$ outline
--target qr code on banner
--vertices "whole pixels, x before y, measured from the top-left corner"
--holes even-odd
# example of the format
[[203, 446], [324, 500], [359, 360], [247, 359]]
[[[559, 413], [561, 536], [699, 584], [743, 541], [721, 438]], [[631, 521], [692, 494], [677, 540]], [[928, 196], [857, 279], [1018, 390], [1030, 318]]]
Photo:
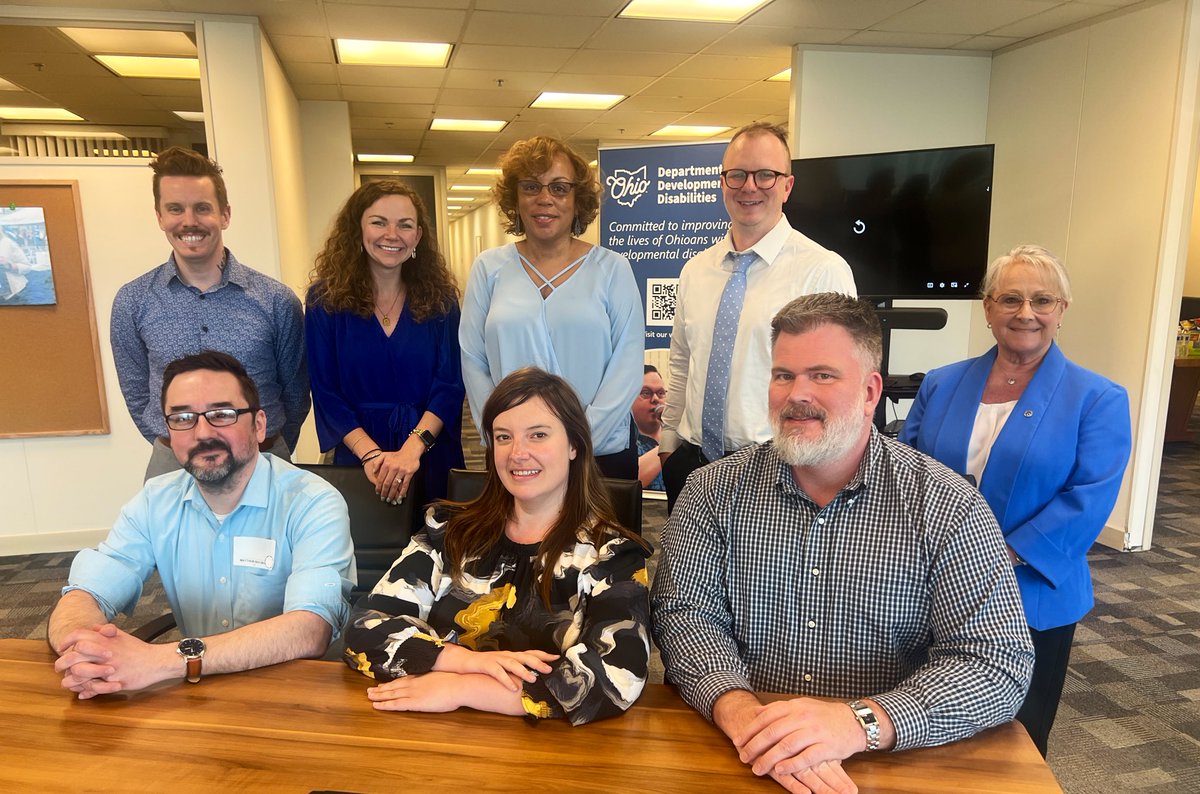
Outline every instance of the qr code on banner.
[[647, 287], [646, 326], [673, 326], [676, 308], [676, 296], [679, 278], [665, 278], [663, 279], [647, 279]]

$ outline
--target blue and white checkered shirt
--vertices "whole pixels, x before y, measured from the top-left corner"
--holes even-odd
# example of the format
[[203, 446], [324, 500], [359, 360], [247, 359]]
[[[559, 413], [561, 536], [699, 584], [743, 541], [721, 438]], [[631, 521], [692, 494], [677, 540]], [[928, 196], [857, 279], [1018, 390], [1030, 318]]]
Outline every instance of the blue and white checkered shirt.
[[834, 698], [873, 698], [894, 721], [898, 750], [954, 741], [1012, 719], [1024, 698], [1032, 672], [1033, 652], [1015, 580], [998, 525], [981, 495], [958, 475], [931, 458], [872, 430], [868, 451], [856, 475], [826, 507], [820, 509], [798, 486], [770, 443], [750, 446], [691, 475], [662, 535], [662, 556], [652, 589], [653, 627], [668, 676], [688, 703], [710, 719], [717, 698], [734, 689]]

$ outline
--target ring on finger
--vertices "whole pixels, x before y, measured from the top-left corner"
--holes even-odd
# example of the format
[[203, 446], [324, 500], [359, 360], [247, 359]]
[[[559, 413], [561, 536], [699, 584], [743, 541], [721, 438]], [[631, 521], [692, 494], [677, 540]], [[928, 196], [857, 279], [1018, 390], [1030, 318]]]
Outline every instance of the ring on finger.
[[394, 481], [398, 485], [403, 483], [404, 479], [404, 475], [402, 474], [396, 477]]

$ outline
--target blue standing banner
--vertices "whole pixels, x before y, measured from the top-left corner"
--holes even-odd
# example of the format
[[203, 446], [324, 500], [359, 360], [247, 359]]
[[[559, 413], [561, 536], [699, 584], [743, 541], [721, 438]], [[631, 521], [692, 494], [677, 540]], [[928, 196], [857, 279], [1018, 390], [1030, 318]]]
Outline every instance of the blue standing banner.
[[719, 241], [726, 235], [730, 223], [721, 198], [719, 173], [726, 142], [661, 146], [600, 149], [599, 167], [606, 196], [601, 210], [600, 245], [624, 255], [629, 261], [639, 285], [646, 314], [646, 350], [668, 348], [675, 311], [675, 295], [680, 272], [688, 259]]

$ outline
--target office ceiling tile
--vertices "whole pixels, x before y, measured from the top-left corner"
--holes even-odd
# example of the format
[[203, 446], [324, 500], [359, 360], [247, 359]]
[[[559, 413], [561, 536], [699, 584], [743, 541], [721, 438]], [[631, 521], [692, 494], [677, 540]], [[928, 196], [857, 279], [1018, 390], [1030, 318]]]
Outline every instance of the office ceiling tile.
[[919, 4], [918, 0], [824, 0], [775, 0], [746, 20], [745, 25], [796, 28], [816, 28], [856, 30], [867, 29], [896, 14]]
[[564, 2], [560, 0], [475, 0], [474, 7], [481, 10], [507, 11], [554, 16], [592, 16], [608, 18], [615, 15], [627, 4], [629, 0], [578, 0], [574, 2]]
[[561, 92], [619, 94], [630, 96], [642, 90], [656, 79], [646, 76], [578, 74], [564, 71], [551, 77], [542, 90]]
[[636, 19], [614, 19], [604, 26], [585, 46], [590, 49], [607, 49], [632, 51], [696, 53], [731, 31], [730, 25], [695, 22], [676, 22]]
[[786, 56], [770, 58], [701, 54], [690, 59], [671, 72], [670, 77], [763, 80], [791, 66], [790, 53]]
[[[448, 69], [444, 85], [447, 88], [483, 90], [497, 87], [506, 89], [538, 92], [545, 90], [545, 86], [551, 75], [545, 72], [478, 69]], [[498, 80], [502, 81], [502, 85], [497, 85]]]
[[315, 101], [339, 101], [343, 99], [341, 86], [334, 84], [323, 84], [310, 83], [293, 85], [298, 100]]
[[331, 64], [310, 63], [291, 61], [285, 61], [282, 65], [293, 86], [312, 84], [339, 84], [339, 76], [338, 67]]
[[841, 43], [848, 45], [938, 49], [950, 49], [969, 38], [969, 34], [958, 34], [886, 31], [869, 30], [856, 33]]
[[1015, 37], [1019, 39], [1033, 37], [1074, 24], [1080, 21], [1117, 10], [1108, 6], [1100, 6], [1083, 3], [1065, 3], [1063, 4], [1013, 23], [989, 30], [992, 35]]
[[619, 75], [638, 75], [656, 78], [667, 73], [692, 56], [684, 53], [652, 52], [641, 52], [621, 50], [580, 49], [562, 67], [562, 71], [580, 74]]
[[399, 8], [392, 5], [380, 6], [341, 3], [325, 5], [325, 10], [329, 32], [332, 38], [347, 38], [394, 41], [448, 42], [457, 42], [467, 18], [467, 12], [463, 10], [443, 10], [431, 8]]
[[984, 3], [977, 0], [925, 0], [872, 26], [874, 30], [936, 34], [982, 34], [1050, 9], [1060, 4], [1061, 0], [988, 0]]
[[398, 86], [431, 87], [440, 87], [445, 77], [446, 69], [407, 67], [355, 65], [339, 65], [335, 67], [340, 84], [345, 85], [376, 86], [386, 88]]
[[1017, 42], [1021, 40], [1020, 38], [1002, 36], [986, 35], [982, 35], [969, 38], [953, 46], [953, 49], [964, 50], [993, 51]]
[[306, 36], [274, 35], [270, 39], [272, 45], [279, 58], [283, 61], [328, 64], [335, 63], [332, 40], [322, 36]]
[[529, 70], [536, 65], [538, 70], [554, 73], [559, 70], [575, 52], [571, 49], [546, 46], [501, 46], [474, 44], [462, 44], [456, 46], [451, 58], [451, 68], [504, 70], [516, 65], [523, 70]]
[[581, 46], [604, 25], [605, 19], [585, 16], [566, 16], [555, 13], [539, 13], [535, 14], [474, 11], [460, 39], [465, 43], [507, 45], [523, 43], [560, 48], [576, 48]]
[[439, 89], [435, 88], [415, 87], [408, 86], [389, 88], [370, 86], [342, 85], [342, 94], [345, 99], [353, 103], [418, 105], [430, 106], [438, 100]]

